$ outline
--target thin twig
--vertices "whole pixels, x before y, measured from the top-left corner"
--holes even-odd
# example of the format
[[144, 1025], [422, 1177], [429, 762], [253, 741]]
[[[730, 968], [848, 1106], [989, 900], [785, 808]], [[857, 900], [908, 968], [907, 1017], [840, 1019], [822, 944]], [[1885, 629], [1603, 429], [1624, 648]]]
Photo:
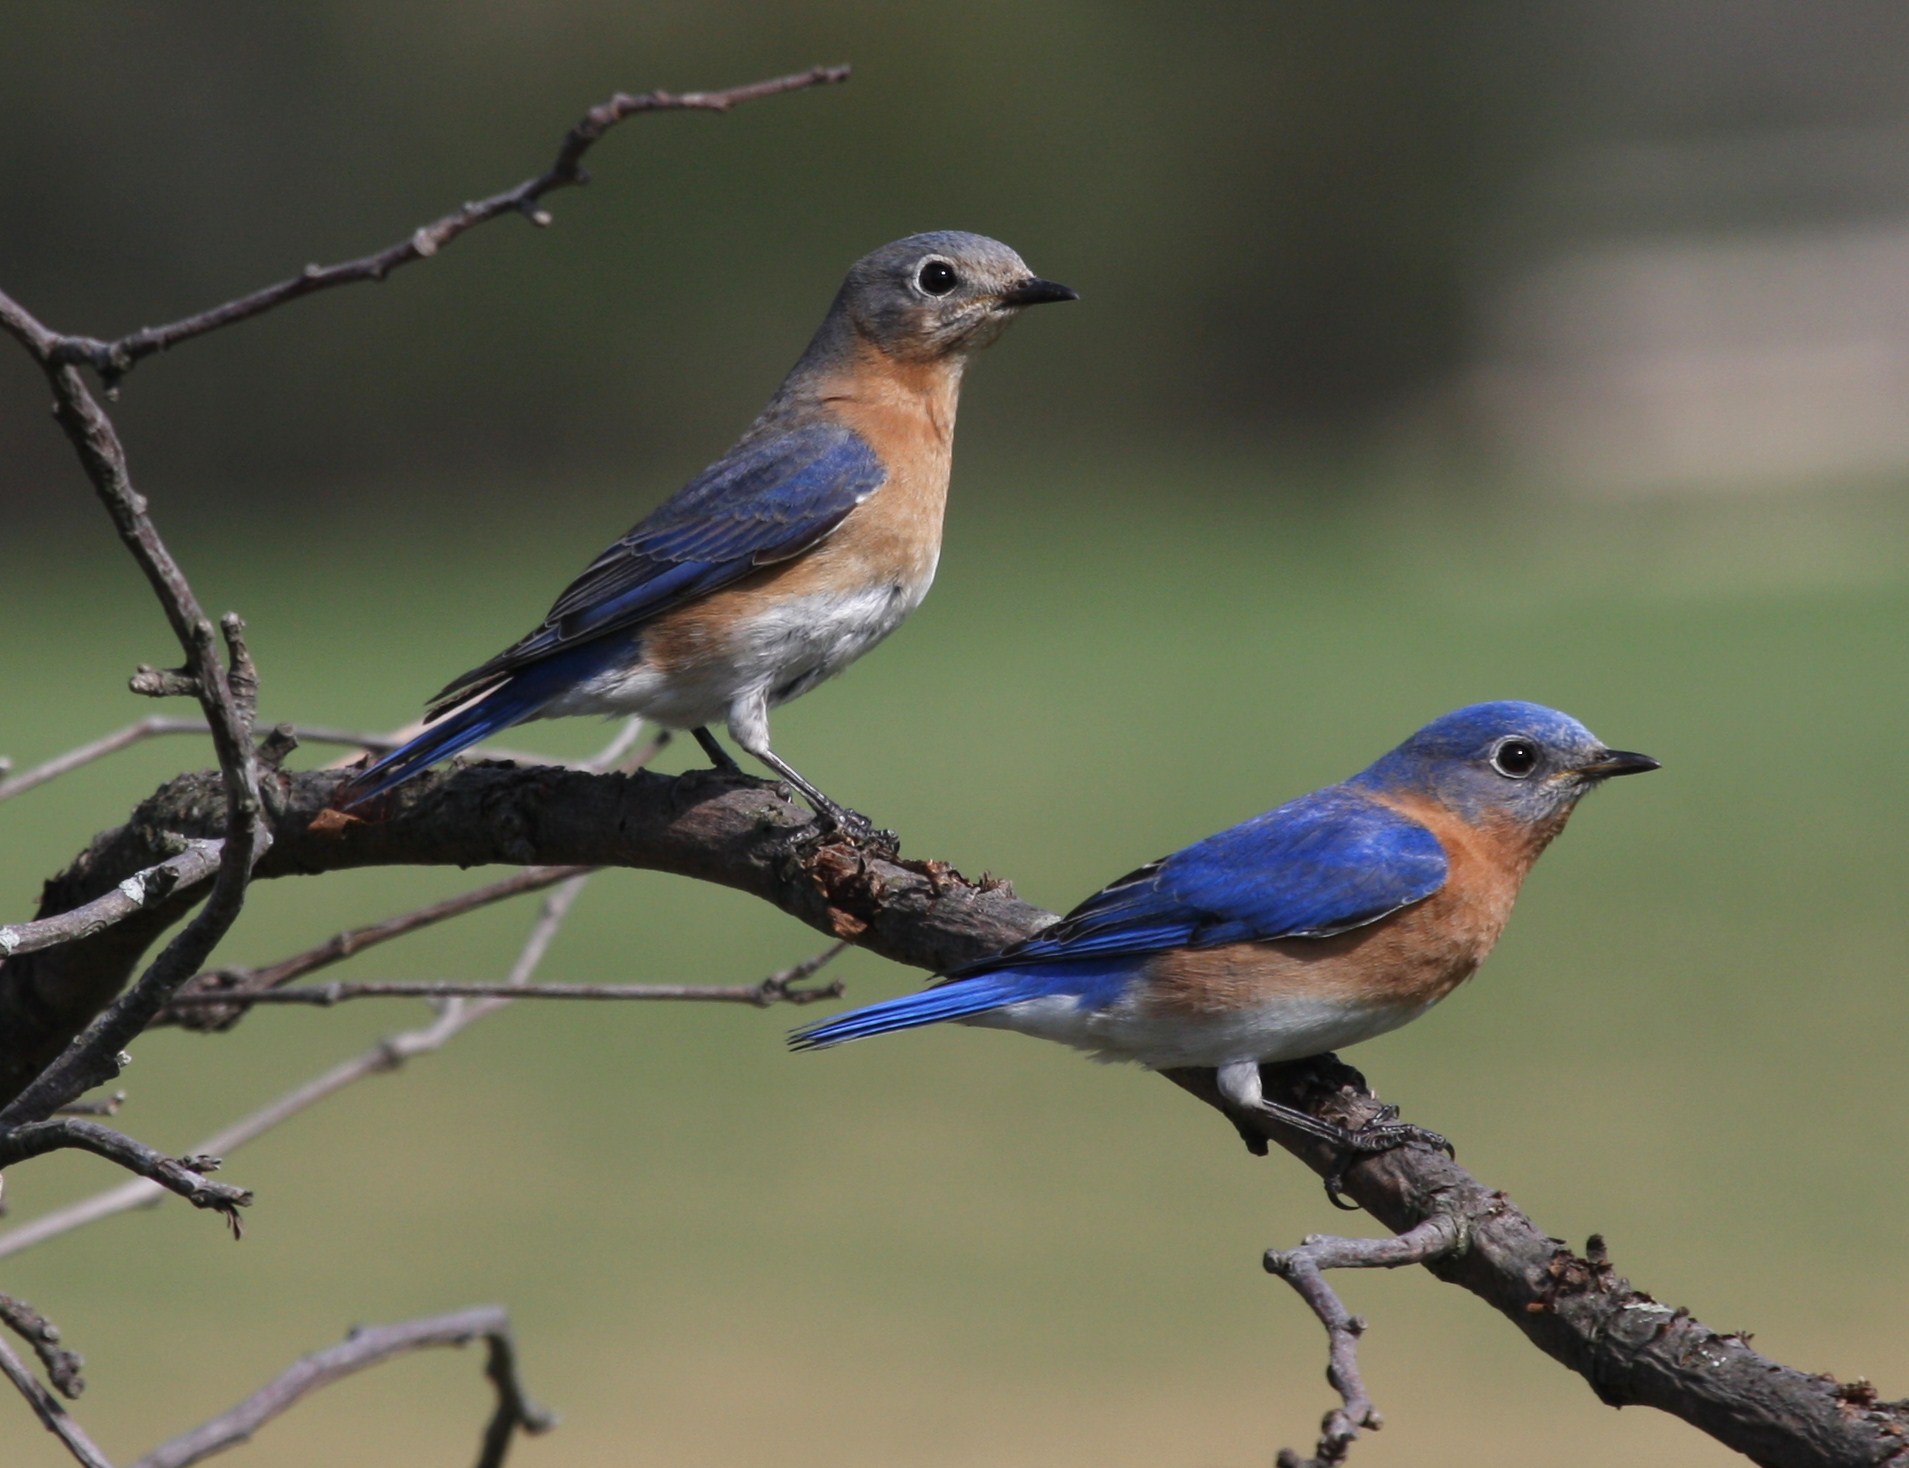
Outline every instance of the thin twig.
[[[243, 1015], [245, 1004], [313, 972], [345, 960], [378, 945], [521, 894], [541, 890], [595, 870], [592, 866], [528, 867], [508, 877], [374, 923], [343, 931], [319, 944], [271, 964], [249, 969], [222, 969], [200, 974], [173, 996], [159, 1022], [177, 1019], [196, 1029], [225, 1029]], [[210, 1008], [213, 1014], [195, 1013]]]
[[171, 896], [175, 891], [201, 883], [220, 869], [224, 845], [223, 840], [194, 840], [176, 856], [125, 879], [101, 897], [55, 916], [0, 927], [0, 959], [26, 954], [91, 936]]
[[817, 66], [808, 71], [714, 92], [619, 94], [591, 110], [564, 138], [552, 167], [504, 192], [471, 203], [413, 231], [405, 240], [364, 257], [331, 266], [309, 265], [298, 275], [203, 312], [163, 326], [145, 328], [110, 342], [82, 336], [52, 336], [28, 347], [55, 365], [85, 364], [95, 370], [109, 389], [141, 359], [222, 327], [258, 316], [286, 302], [337, 286], [382, 280], [400, 266], [432, 257], [463, 233], [491, 219], [520, 213], [541, 227], [552, 219], [537, 203], [547, 192], [589, 181], [580, 163], [588, 150], [616, 124], [636, 114], [676, 110], [727, 112], [737, 105], [802, 89], [847, 81], [849, 66]]
[[1267, 1271], [1287, 1281], [1315, 1313], [1327, 1331], [1329, 1343], [1328, 1381], [1341, 1396], [1342, 1405], [1326, 1413], [1314, 1457], [1301, 1459], [1293, 1449], [1280, 1449], [1276, 1468], [1340, 1468], [1362, 1429], [1378, 1430], [1383, 1422], [1366, 1389], [1357, 1359], [1357, 1341], [1367, 1327], [1364, 1318], [1352, 1315], [1325, 1279], [1323, 1270], [1339, 1268], [1393, 1268], [1426, 1263], [1452, 1255], [1464, 1246], [1465, 1230], [1455, 1215], [1435, 1214], [1401, 1235], [1383, 1238], [1353, 1238], [1313, 1235], [1293, 1250], [1268, 1250], [1263, 1261]]
[[424, 1319], [355, 1329], [339, 1344], [305, 1357], [226, 1413], [140, 1457], [130, 1468], [182, 1468], [246, 1441], [263, 1426], [309, 1394], [354, 1373], [406, 1352], [440, 1346], [462, 1346], [481, 1338], [488, 1345], [485, 1374], [497, 1390], [497, 1406], [483, 1434], [477, 1468], [500, 1468], [514, 1433], [539, 1434], [554, 1426], [554, 1418], [530, 1400], [519, 1381], [508, 1317], [500, 1307], [484, 1306]]
[[[171, 716], [153, 716], [135, 722], [112, 733], [57, 756], [14, 777], [6, 778], [8, 763], [0, 760], [0, 802], [18, 795], [114, 754], [157, 737], [208, 735], [211, 728], [204, 720]], [[300, 744], [333, 745], [381, 754], [400, 747], [409, 736], [403, 732], [375, 733], [318, 725], [293, 724], [286, 727]], [[485, 745], [473, 751], [473, 757], [522, 763], [561, 763], [528, 752]]]
[[435, 1000], [497, 997], [507, 999], [692, 1001], [747, 1004], [763, 1009], [779, 1003], [802, 1005], [843, 994], [841, 980], [812, 988], [793, 987], [846, 949], [848, 945], [840, 942], [812, 958], [747, 985], [637, 984], [540, 984], [516, 986], [504, 983], [445, 981], [381, 981], [337, 982], [306, 987], [236, 994], [216, 991], [176, 995], [171, 1005], [176, 1009], [205, 1006], [274, 1004], [326, 1007], [361, 998], [402, 998]]
[[[223, 1156], [368, 1076], [394, 1072], [410, 1059], [439, 1049], [467, 1027], [510, 1001], [501, 994], [474, 1005], [460, 999], [447, 1002], [431, 1024], [390, 1037], [289, 1092], [203, 1141], [194, 1153]], [[0, 1259], [108, 1216], [161, 1202], [165, 1194], [159, 1184], [139, 1178], [44, 1215], [0, 1235]], [[544, 883], [565, 882], [546, 900], [508, 976], [509, 989], [526, 987], [591, 868], [536, 868]], [[622, 760], [621, 769], [641, 767], [667, 743], [667, 732], [659, 733], [632, 757], [624, 759], [641, 725], [631, 720], [590, 763], [600, 765]], [[782, 972], [791, 983], [812, 973], [833, 956], [833, 950]], [[466, 900], [490, 889], [479, 888]]]
[[26, 1302], [0, 1292], [0, 1323], [20, 1336], [35, 1352], [55, 1389], [68, 1399], [77, 1398], [84, 1390], [81, 1357], [61, 1345], [61, 1332], [52, 1322]]
[[0, 1370], [24, 1396], [44, 1425], [84, 1468], [112, 1468], [110, 1461], [66, 1410], [62, 1403], [32, 1374], [4, 1340], [0, 1338]]
[[[186, 669], [209, 726], [227, 801], [227, 819], [217, 876], [201, 909], [138, 979], [0, 1113], [0, 1126], [40, 1120], [118, 1073], [117, 1056], [151, 1021], [171, 994], [198, 970], [237, 919], [254, 864], [272, 842], [259, 785], [259, 764], [251, 739], [258, 679], [246, 644], [244, 622], [230, 613], [220, 621], [227, 655], [221, 661], [211, 624], [148, 513], [146, 501], [132, 483], [124, 449], [113, 426], [75, 368], [60, 365], [44, 350], [38, 352], [55, 395], [55, 414], [123, 541], [148, 579], [186, 655]], [[24, 338], [31, 349], [43, 346], [44, 329], [6, 296], [0, 294], [0, 325], [18, 335], [22, 320], [32, 327]]]
[[218, 1157], [194, 1154], [183, 1158], [169, 1157], [125, 1134], [84, 1119], [65, 1118], [24, 1124], [0, 1133], [0, 1168], [57, 1150], [76, 1149], [93, 1153], [165, 1188], [199, 1207], [221, 1214], [237, 1239], [242, 1229], [237, 1209], [254, 1201], [250, 1190], [211, 1180], [206, 1174], [218, 1167]]

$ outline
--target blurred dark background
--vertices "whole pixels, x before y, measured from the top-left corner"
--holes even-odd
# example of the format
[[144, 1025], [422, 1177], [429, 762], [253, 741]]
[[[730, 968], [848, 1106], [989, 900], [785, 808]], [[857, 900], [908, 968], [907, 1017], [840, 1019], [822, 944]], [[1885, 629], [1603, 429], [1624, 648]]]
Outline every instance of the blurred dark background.
[[[853, 82], [713, 115], [633, 119], [591, 153], [592, 187], [551, 196], [551, 228], [499, 220], [380, 285], [335, 290], [142, 363], [114, 407], [140, 484], [206, 604], [248, 616], [267, 719], [383, 729], [531, 624], [589, 557], [733, 439], [804, 345], [850, 260], [901, 233], [950, 225], [996, 234], [1084, 299], [1024, 321], [969, 376], [939, 584], [893, 642], [776, 719], [780, 753], [928, 854], [1062, 908], [1122, 870], [1364, 764], [1432, 715], [1481, 697], [1548, 701], [1666, 766], [1591, 803], [1538, 870], [1482, 976], [1417, 1024], [1351, 1052], [1381, 1091], [1574, 1245], [1598, 1229], [1637, 1283], [1799, 1366], [1909, 1391], [1901, 1068], [1909, 863], [1909, 8], [1758, 0], [1163, 4], [21, 3], [0, 16], [0, 285], [54, 327], [111, 336], [391, 242], [445, 210], [540, 171], [581, 111], [617, 90], [713, 88], [846, 59]], [[1317, 1325], [1257, 1265], [1265, 1247], [1348, 1226], [1297, 1166], [1248, 1162], [1229, 1130], [1159, 1081], [1011, 1037], [949, 1028], [808, 1058], [783, 1053], [788, 1012], [515, 1006], [401, 1075], [366, 1084], [228, 1160], [260, 1197], [242, 1248], [182, 1208], [120, 1218], [0, 1262], [0, 1285], [49, 1309], [90, 1360], [80, 1414], [119, 1462], [212, 1413], [350, 1324], [502, 1299], [518, 1322], [530, 1383], [565, 1415], [522, 1464], [1244, 1465], [1308, 1437], [1327, 1403]], [[123, 687], [134, 664], [174, 660], [153, 600], [111, 537], [22, 353], [0, 349], [0, 752], [21, 769], [153, 710]], [[1476, 1302], [1415, 1273], [1343, 1281], [1388, 1430], [1357, 1450], [1367, 1466], [1738, 1462], [1661, 1415], [1611, 1412]], [[748, 981], [814, 951], [815, 934], [741, 896], [642, 872], [595, 877], [543, 970], [566, 982]], [[424, 1013], [370, 1005], [255, 1017], [229, 1038], [142, 1037], [123, 1124], [175, 1151]], [[304, 1406], [251, 1451], [276, 1465], [455, 1460], [484, 1408], [474, 1359], [448, 1354], [375, 1372]], [[0, 920], [30, 913], [41, 879], [204, 748], [183, 739], [142, 747], [0, 807]], [[259, 963], [485, 876], [408, 870], [266, 884], [221, 958]], [[344, 978], [499, 978], [535, 909], [522, 901], [332, 970]], [[92, 1159], [55, 1158], [6, 1179], [21, 1221], [110, 1180]], [[0, 1399], [0, 1463], [63, 1462], [18, 1404]], [[864, 1003], [922, 979], [858, 953], [837, 969]], [[607, 732], [577, 721], [512, 731], [519, 747], [581, 755]]]
[[[429, 216], [538, 170], [581, 108], [621, 88], [728, 84], [819, 60], [852, 59], [858, 77], [841, 92], [711, 117], [653, 117], [615, 133], [590, 160], [602, 186], [555, 199], [556, 227], [492, 226], [424, 268], [243, 327], [132, 380], [122, 412], [149, 474], [211, 500], [290, 490], [325, 497], [368, 478], [442, 496], [473, 479], [600, 465], [659, 488], [704, 461], [737, 429], [800, 348], [846, 263], [877, 242], [917, 229], [958, 225], [1000, 235], [1089, 301], [1065, 331], [1024, 332], [991, 439], [1004, 446], [1237, 441], [1307, 456], [1438, 451], [1467, 466], [1587, 438], [1585, 394], [1622, 398], [1655, 371], [1665, 394], [1702, 396], [1713, 437], [1772, 432], [1752, 377], [1789, 359], [1857, 394], [1901, 373], [1909, 321], [1863, 290], [1857, 258], [1909, 250], [1908, 13], [1887, 2], [1816, 8], [1758, 0], [1580, 3], [1094, 5], [338, 4], [22, 5], [9, 9], [0, 56], [0, 269], [27, 305], [58, 326], [105, 336], [191, 312], [250, 286], [386, 244]], [[0, 499], [11, 517], [64, 501], [61, 450], [29, 412], [0, 414]], [[1640, 420], [1634, 445], [1550, 455], [1551, 472], [1644, 479], [1688, 477], [1688, 455]], [[1821, 452], [1833, 469], [1909, 443], [1894, 423], [1853, 435], [1847, 401]], [[1817, 287], [1804, 302], [1774, 298], [1770, 281], [1815, 253]], [[1675, 321], [1658, 305], [1685, 280]]]

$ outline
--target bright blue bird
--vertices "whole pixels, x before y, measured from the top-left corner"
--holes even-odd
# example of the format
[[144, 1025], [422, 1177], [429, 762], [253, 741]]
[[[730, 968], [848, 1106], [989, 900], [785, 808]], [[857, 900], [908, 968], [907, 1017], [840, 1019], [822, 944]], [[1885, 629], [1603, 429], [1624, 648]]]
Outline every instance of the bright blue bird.
[[[1503, 929], [1522, 880], [1582, 797], [1605, 779], [1659, 768], [1649, 756], [1606, 748], [1576, 719], [1524, 701], [1466, 706], [1431, 723], [1361, 773], [1188, 846], [1105, 887], [1041, 933], [949, 974], [922, 992], [870, 1005], [795, 1032], [791, 1045], [810, 1049], [947, 1020], [1013, 1030], [1152, 1068], [1213, 1067], [1223, 1096], [1241, 1113], [1262, 1112], [1339, 1145], [1371, 1150], [1366, 1141], [1263, 1097], [1259, 1065], [1320, 1055], [1397, 1028], [1424, 1012], [1476, 971]], [[1394, 1146], [1417, 1129], [1393, 1127], [1376, 1140]]]

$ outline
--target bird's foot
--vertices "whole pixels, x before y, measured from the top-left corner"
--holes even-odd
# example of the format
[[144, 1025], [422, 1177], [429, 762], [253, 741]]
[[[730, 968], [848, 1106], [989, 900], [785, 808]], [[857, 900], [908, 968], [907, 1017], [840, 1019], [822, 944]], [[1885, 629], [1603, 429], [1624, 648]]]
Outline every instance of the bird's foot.
[[1344, 1175], [1349, 1168], [1364, 1158], [1407, 1146], [1417, 1146], [1455, 1157], [1455, 1150], [1449, 1140], [1435, 1131], [1397, 1120], [1397, 1108], [1387, 1104], [1378, 1115], [1357, 1129], [1344, 1131], [1339, 1140], [1339, 1149], [1323, 1182], [1327, 1196], [1334, 1206], [1346, 1211], [1356, 1211], [1357, 1205], [1344, 1200]]
[[817, 808], [823, 827], [821, 839], [827, 842], [841, 842], [879, 854], [891, 856], [898, 854], [900, 845], [897, 833], [890, 829], [876, 827], [869, 818], [851, 809], [831, 803]]

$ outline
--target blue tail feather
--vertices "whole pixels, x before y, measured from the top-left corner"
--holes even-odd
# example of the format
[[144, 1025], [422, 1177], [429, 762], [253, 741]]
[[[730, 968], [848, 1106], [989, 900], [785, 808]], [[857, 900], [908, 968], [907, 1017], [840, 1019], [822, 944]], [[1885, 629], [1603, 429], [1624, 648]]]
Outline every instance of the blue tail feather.
[[340, 809], [347, 809], [394, 788], [439, 761], [448, 758], [527, 718], [547, 699], [547, 692], [526, 688], [520, 680], [513, 680], [462, 710], [440, 720], [401, 747], [381, 757], [342, 788], [334, 801]]
[[832, 1019], [793, 1031], [788, 1041], [792, 1049], [803, 1050], [822, 1048], [869, 1036], [913, 1028], [981, 1013], [1028, 997], [1024, 983], [1017, 983], [1013, 976], [977, 976], [940, 985], [919, 992], [855, 1009]]

